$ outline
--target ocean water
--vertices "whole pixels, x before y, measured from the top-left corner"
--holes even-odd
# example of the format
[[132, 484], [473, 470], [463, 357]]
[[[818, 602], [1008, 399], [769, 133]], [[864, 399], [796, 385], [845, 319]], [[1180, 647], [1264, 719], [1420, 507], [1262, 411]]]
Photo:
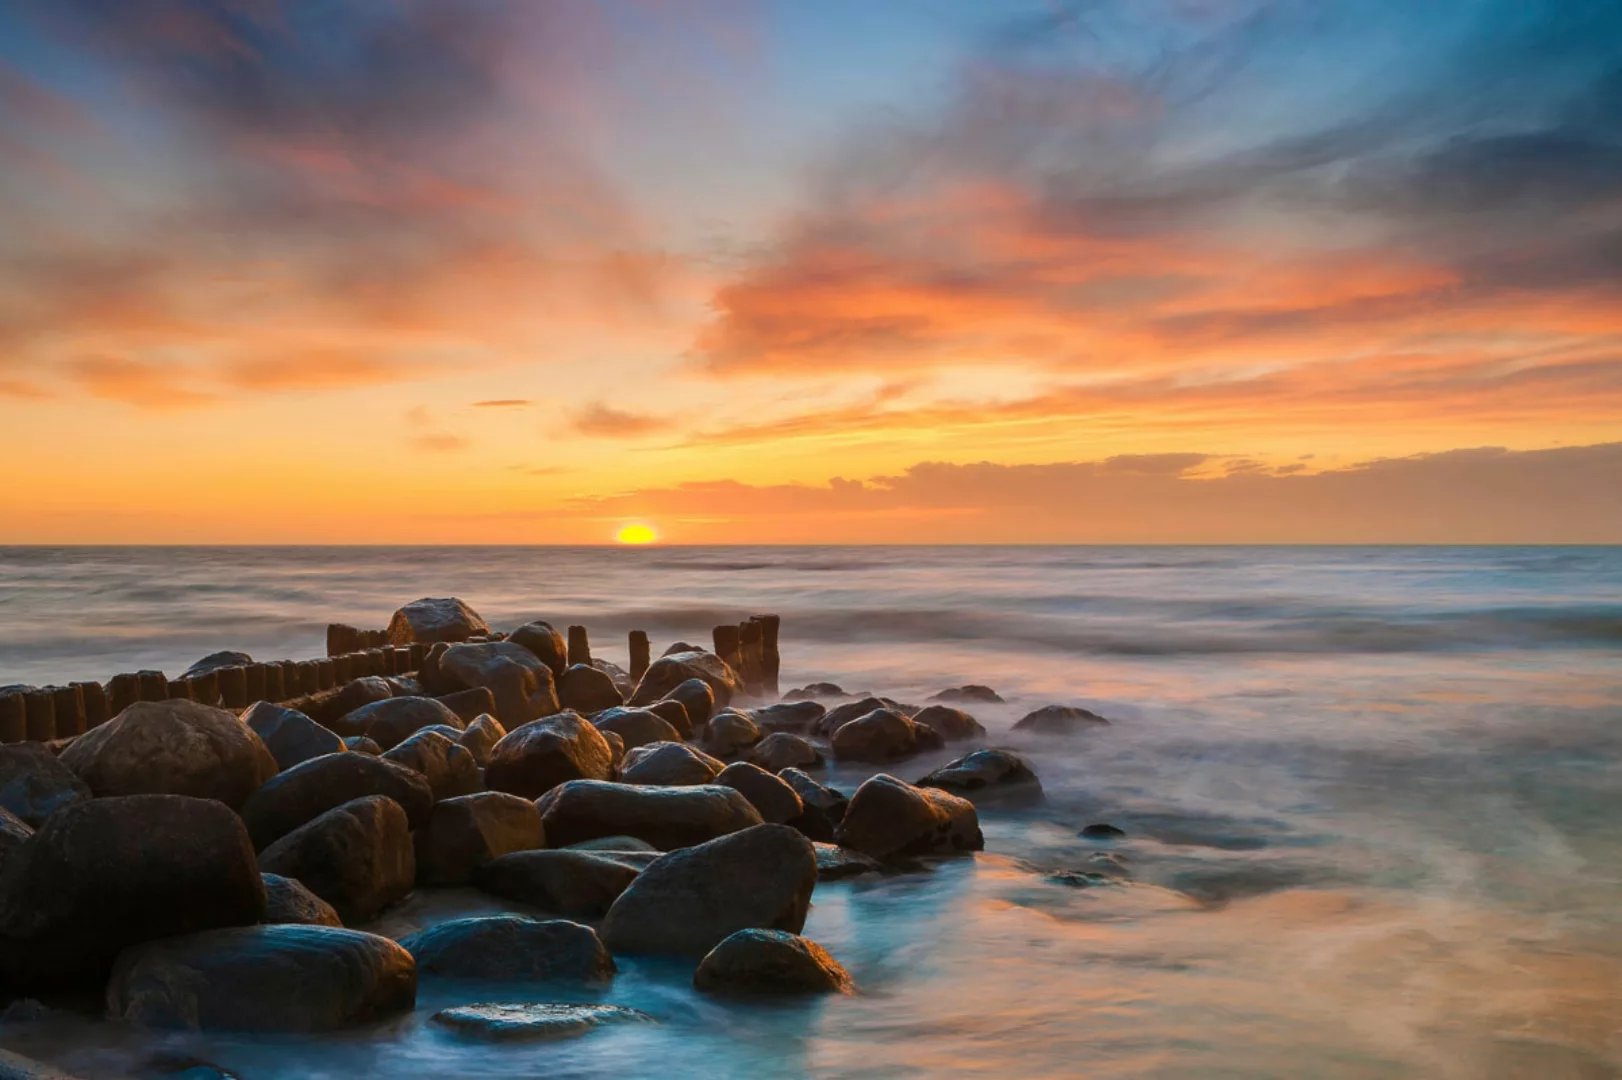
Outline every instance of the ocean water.
[[[416, 1013], [358, 1031], [297, 1039], [155, 1035], [76, 1015], [0, 1027], [0, 1043], [93, 1077], [150, 1076], [154, 1054], [193, 1054], [247, 1077], [1238, 1077], [1593, 1078], [1622, 1076], [1622, 548], [978, 548], [0, 549], [0, 682], [63, 682], [154, 666], [175, 674], [205, 652], [229, 646], [265, 659], [318, 656], [329, 620], [381, 627], [398, 604], [421, 595], [461, 595], [500, 628], [535, 618], [590, 626], [596, 653], [623, 663], [627, 629], [649, 630], [657, 652], [677, 638], [707, 642], [710, 626], [767, 610], [783, 615], [783, 687], [820, 679], [913, 701], [965, 681], [992, 684], [1009, 704], [974, 708], [996, 744], [1027, 752], [1047, 792], [1039, 807], [981, 807], [987, 850], [912, 873], [820, 884], [805, 931], [847, 966], [862, 990], [856, 997], [768, 1003], [713, 1000], [692, 991], [688, 963], [628, 959], [609, 988], [467, 985], [424, 979]], [[633, 1006], [658, 1019], [562, 1042], [490, 1047], [438, 1031], [426, 1019], [439, 1006], [486, 1000], [597, 1000]], [[1069, 739], [1013, 735], [1008, 727], [1027, 710], [1051, 702], [1085, 705], [1113, 724]], [[392, 934], [501, 904], [468, 891], [417, 896], [376, 927]], [[1099, 845], [1077, 834], [1100, 820], [1127, 830], [1127, 840]], [[954, 755], [936, 752], [889, 769], [912, 780]], [[837, 766], [826, 780], [848, 792], [871, 771]], [[1115, 875], [1089, 888], [1061, 871]]]

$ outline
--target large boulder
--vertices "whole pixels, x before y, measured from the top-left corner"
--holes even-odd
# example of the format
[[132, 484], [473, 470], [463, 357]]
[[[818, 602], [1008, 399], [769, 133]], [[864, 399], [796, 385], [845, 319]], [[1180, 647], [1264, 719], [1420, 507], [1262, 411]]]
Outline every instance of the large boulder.
[[652, 743], [681, 741], [681, 735], [672, 725], [657, 714], [646, 708], [610, 708], [592, 718], [599, 731], [618, 733], [628, 751]]
[[823, 756], [816, 746], [804, 737], [786, 732], [778, 732], [768, 735], [750, 749], [748, 756], [749, 761], [772, 773], [791, 767], [815, 767], [823, 764]]
[[266, 895], [247, 832], [238, 816], [219, 801], [169, 795], [140, 795], [85, 800], [57, 811], [13, 853], [0, 880], [0, 995], [101, 984], [120, 949], [141, 941], [204, 929], [258, 923], [265, 913]]
[[662, 718], [674, 728], [684, 741], [693, 735], [693, 726], [685, 705], [677, 700], [666, 698], [647, 706], [647, 710]]
[[0, 808], [9, 811], [29, 826], [36, 828], [58, 810], [91, 798], [90, 788], [42, 744], [26, 742], [0, 746]]
[[736, 672], [715, 654], [706, 651], [695, 650], [666, 655], [654, 660], [642, 677], [629, 703], [635, 706], [645, 706], [665, 696], [689, 679], [700, 679], [709, 686], [716, 706], [725, 706], [742, 693], [742, 684]]
[[257, 734], [275, 759], [279, 770], [285, 770], [312, 758], [345, 750], [342, 738], [299, 711], [260, 700], [243, 713], [242, 721]]
[[487, 687], [481, 685], [435, 695], [435, 699], [455, 713], [466, 724], [471, 724], [479, 715], [494, 714], [499, 710], [494, 693]]
[[245, 652], [228, 650], [224, 650], [209, 654], [193, 664], [180, 676], [183, 680], [232, 667], [246, 666], [253, 663], [251, 656]]
[[573, 918], [600, 919], [651, 858], [639, 860], [625, 859], [626, 853], [559, 849], [522, 851], [495, 858], [474, 871], [474, 882], [481, 890], [504, 899], [532, 905], [546, 911]]
[[507, 733], [506, 728], [491, 714], [483, 714], [476, 717], [459, 737], [457, 741], [472, 754], [477, 765], [482, 768], [488, 764], [494, 747]]
[[980, 738], [986, 736], [986, 730], [975, 717], [964, 711], [947, 705], [937, 704], [925, 707], [910, 717], [914, 723], [926, 725], [932, 729], [945, 741], [957, 741]]
[[890, 707], [882, 698], [867, 696], [854, 701], [846, 702], [826, 711], [813, 725], [813, 733], [829, 738], [843, 725], [874, 711]]
[[181, 699], [137, 702], [124, 709], [116, 718], [76, 739], [60, 754], [60, 762], [79, 776], [96, 796], [169, 794], [216, 799], [233, 808], [240, 807], [260, 785], [278, 772], [276, 761], [259, 737], [231, 712]]
[[593, 666], [582, 664], [576, 664], [568, 667], [558, 681], [557, 691], [558, 699], [562, 707], [587, 714], [623, 705], [623, 696], [609, 674]]
[[381, 760], [393, 762], [421, 773], [428, 782], [435, 801], [468, 795], [481, 789], [478, 766], [471, 752], [438, 730], [424, 728], [381, 755]]
[[497, 716], [507, 727], [516, 726], [559, 711], [559, 700], [552, 671], [527, 648], [509, 641], [451, 645], [439, 661], [440, 677], [448, 684], [464, 689], [484, 687], [494, 695]]
[[959, 758], [932, 772], [917, 782], [918, 787], [935, 788], [967, 796], [978, 794], [1015, 794], [1033, 796], [1041, 794], [1040, 780], [1026, 760], [1011, 751], [992, 749], [981, 749]]
[[243, 807], [242, 815], [256, 848], [262, 849], [281, 837], [333, 809], [355, 799], [373, 795], [386, 796], [402, 807], [412, 827], [425, 825], [436, 801], [426, 777], [417, 771], [370, 755], [351, 751], [314, 758], [278, 775], [253, 795]]
[[379, 676], [366, 676], [346, 682], [327, 706], [329, 712], [322, 714], [328, 718], [343, 717], [367, 705], [394, 697], [394, 689], [387, 679]]
[[703, 744], [709, 753], [725, 758], [744, 752], [761, 740], [762, 734], [751, 718], [743, 712], [727, 708], [713, 715], [704, 731]]
[[448, 799], [437, 804], [427, 824], [415, 834], [417, 877], [421, 884], [440, 885], [463, 884], [473, 879], [477, 867], [503, 856], [544, 846], [545, 836], [539, 812], [533, 801], [502, 792], [485, 792]]
[[743, 793], [760, 814], [763, 821], [773, 823], [788, 823], [799, 817], [804, 808], [801, 798], [787, 782], [757, 766], [747, 762], [736, 762], [727, 766], [716, 778], [715, 783], [733, 788]]
[[712, 993], [753, 995], [762, 994], [854, 993], [854, 982], [844, 968], [817, 943], [783, 930], [750, 928], [738, 931], [726, 938], [705, 955], [695, 972], [693, 983], [696, 989]]
[[209, 931], [140, 945], [122, 954], [107, 988], [108, 1011], [114, 1018], [151, 1027], [191, 1030], [305, 1034], [354, 1026], [415, 1007], [416, 969], [410, 953], [389, 939], [352, 930], [313, 925], [269, 925], [258, 927]]
[[701, 678], [690, 678], [680, 683], [664, 694], [661, 700], [675, 701], [681, 703], [687, 714], [691, 725], [694, 731], [701, 729], [708, 721], [715, 711], [716, 703], [715, 693], [708, 682]]
[[267, 924], [287, 924], [341, 926], [342, 922], [335, 909], [296, 880], [275, 874], [261, 873], [267, 893], [267, 904], [263, 922]]
[[490, 634], [490, 627], [471, 607], [458, 598], [424, 598], [412, 602], [397, 610], [392, 617], [387, 632], [390, 645], [405, 645], [415, 643], [462, 642], [473, 636]]
[[459, 731], [465, 730], [465, 723], [453, 710], [435, 699], [422, 696], [401, 696], [372, 702], [345, 715], [334, 724], [334, 729], [342, 736], [362, 735], [373, 739], [386, 751], [423, 728], [444, 725]]
[[699, 749], [681, 742], [657, 742], [640, 746], [627, 752], [621, 764], [620, 779], [623, 783], [660, 786], [681, 786], [711, 783], [723, 770], [724, 764]]
[[854, 794], [835, 835], [838, 844], [882, 860], [918, 855], [981, 849], [984, 845], [975, 807], [966, 799], [935, 789], [914, 787], [889, 774], [879, 774], [865, 781]]
[[1109, 720], [1084, 708], [1061, 705], [1048, 705], [1027, 714], [1014, 724], [1014, 730], [1039, 734], [1060, 735], [1072, 734], [1111, 724]]
[[503, 981], [543, 979], [599, 982], [611, 979], [617, 968], [594, 929], [568, 920], [537, 920], [514, 915], [495, 915], [448, 921], [403, 939], [399, 944], [412, 954], [421, 973], [457, 978]]
[[570, 780], [607, 780], [612, 774], [614, 759], [608, 742], [595, 726], [575, 713], [561, 713], [511, 729], [492, 749], [485, 776], [486, 787], [533, 799]]
[[552, 671], [555, 677], [561, 677], [568, 666], [566, 641], [563, 635], [547, 622], [538, 620], [519, 627], [509, 634], [507, 640], [525, 647]]
[[591, 666], [600, 672], [608, 676], [620, 694], [622, 700], [634, 692], [635, 684], [626, 670], [613, 662], [601, 657], [594, 657], [591, 661]]
[[650, 864], [613, 904], [602, 924], [602, 938], [614, 953], [651, 953], [702, 956], [735, 931], [750, 928], [780, 929], [798, 933], [803, 927], [817, 875], [815, 854], [810, 841], [787, 826], [764, 824], [662, 856]]
[[832, 747], [835, 757], [841, 760], [880, 763], [910, 756], [922, 750], [938, 748], [943, 740], [933, 729], [921, 726], [899, 711], [887, 708], [872, 711], [843, 725], [832, 734]]
[[746, 797], [735, 789], [713, 785], [658, 787], [575, 779], [548, 792], [538, 802], [549, 843], [559, 847], [599, 837], [622, 835], [636, 837], [664, 850], [690, 846], [761, 823], [761, 817]]
[[384, 796], [373, 795], [353, 800], [331, 810], [280, 838], [261, 853], [258, 864], [261, 871], [295, 878], [334, 907], [345, 924], [363, 921], [410, 894], [416, 877], [412, 838], [406, 814], [396, 802]]
[[816, 724], [826, 713], [824, 706], [814, 701], [782, 702], [757, 707], [749, 710], [748, 714], [762, 732], [768, 734], [782, 732], [804, 735], [814, 730]]

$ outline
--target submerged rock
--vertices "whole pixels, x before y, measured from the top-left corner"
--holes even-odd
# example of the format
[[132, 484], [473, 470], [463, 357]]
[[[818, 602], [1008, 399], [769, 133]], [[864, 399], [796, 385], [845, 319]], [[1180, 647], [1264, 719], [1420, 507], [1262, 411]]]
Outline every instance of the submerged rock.
[[288, 924], [341, 926], [342, 922], [334, 908], [308, 889], [299, 881], [276, 874], [262, 873], [267, 895], [267, 904], [263, 922], [267, 924]]
[[724, 769], [716, 778], [715, 783], [737, 789], [745, 795], [760, 814], [763, 821], [774, 823], [787, 823], [798, 817], [804, 810], [802, 801], [792, 786], [772, 773], [748, 762], [735, 762]]
[[882, 873], [886, 867], [879, 861], [858, 851], [829, 843], [819, 842], [814, 844], [819, 881], [832, 881], [868, 873]]
[[653, 1017], [636, 1010], [616, 1005], [561, 1003], [483, 1003], [443, 1009], [432, 1017], [434, 1022], [462, 1034], [494, 1041], [551, 1039], [581, 1036], [603, 1025], [631, 1022], [652, 1023]]
[[559, 699], [551, 669], [524, 646], [506, 641], [451, 645], [439, 660], [439, 675], [446, 683], [465, 689], [485, 687], [494, 697], [497, 717], [507, 726], [516, 726], [560, 711]]
[[167, 794], [216, 799], [233, 808], [240, 807], [260, 785], [278, 772], [277, 762], [257, 735], [231, 712], [185, 700], [137, 701], [107, 723], [75, 739], [60, 755], [59, 762], [79, 776], [96, 796]]
[[259, 870], [296, 879], [335, 908], [344, 923], [362, 922], [410, 894], [416, 877], [412, 838], [405, 812], [390, 798], [374, 795], [352, 800], [323, 814], [277, 840], [259, 855]]
[[545, 836], [538, 808], [530, 800], [502, 792], [485, 792], [439, 801], [425, 826], [415, 833], [416, 878], [421, 884], [438, 885], [462, 884], [472, 880], [478, 867], [503, 856], [544, 846]]
[[363, 735], [373, 739], [385, 752], [423, 728], [443, 725], [461, 732], [466, 726], [456, 713], [434, 698], [418, 696], [404, 696], [385, 699], [363, 706], [347, 714], [334, 724], [335, 730], [344, 735]]
[[614, 707], [601, 712], [591, 720], [600, 731], [618, 734], [628, 751], [652, 743], [681, 741], [680, 733], [670, 724], [657, 714], [646, 708], [630, 708]]
[[816, 682], [800, 688], [791, 689], [782, 695], [782, 700], [786, 702], [797, 702], [809, 700], [828, 699], [834, 699], [847, 696], [846, 692], [839, 686], [830, 682]]
[[275, 759], [279, 770], [285, 770], [312, 758], [345, 750], [344, 743], [338, 735], [322, 726], [300, 711], [263, 701], [251, 705], [241, 720], [257, 734]]
[[382, 755], [382, 759], [412, 769], [425, 777], [436, 801], [472, 794], [480, 789], [481, 783], [477, 763], [467, 749], [438, 730], [424, 729], [412, 735]]
[[926, 725], [932, 729], [945, 741], [957, 741], [980, 738], [986, 736], [986, 730], [975, 717], [959, 709], [944, 705], [931, 705], [920, 710], [911, 717], [914, 723]]
[[661, 857], [650, 863], [613, 904], [602, 924], [602, 940], [616, 953], [656, 953], [701, 956], [735, 931], [750, 928], [780, 929], [796, 933], [803, 927], [818, 872], [812, 843], [793, 829], [780, 825], [763, 824]]
[[749, 760], [769, 772], [775, 773], [788, 767], [815, 767], [823, 764], [823, 756], [816, 746], [804, 737], [786, 732], [776, 732], [765, 737], [749, 751]]
[[90, 788], [41, 744], [26, 742], [0, 746], [0, 808], [10, 812], [30, 827], [37, 828], [57, 810], [91, 798]]
[[712, 783], [724, 768], [724, 764], [696, 747], [678, 742], [656, 742], [641, 746], [627, 752], [620, 768], [620, 779], [622, 783], [661, 786], [682, 786]]
[[1005, 701], [993, 688], [979, 684], [969, 684], [959, 687], [945, 689], [931, 696], [929, 701], [946, 703], [972, 703], [1001, 704]]
[[567, 646], [564, 636], [547, 622], [538, 620], [523, 625], [511, 632], [506, 640], [526, 648], [551, 670], [555, 678], [561, 677], [567, 669]]
[[108, 1010], [113, 1017], [146, 1026], [197, 1031], [309, 1033], [354, 1026], [415, 1007], [416, 969], [410, 953], [387, 938], [340, 928], [303, 925], [276, 925], [211, 931], [156, 941], [127, 950], [121, 957], [107, 989]]
[[624, 835], [636, 837], [664, 850], [686, 847], [762, 823], [761, 817], [745, 796], [733, 788], [715, 785], [660, 787], [575, 779], [550, 791], [537, 802], [550, 843], [559, 847], [598, 837]]
[[413, 955], [420, 973], [449, 977], [507, 981], [536, 979], [606, 981], [616, 973], [614, 962], [592, 928], [562, 919], [542, 921], [508, 914], [460, 919], [443, 923], [403, 939], [399, 944]]
[[558, 683], [558, 699], [562, 707], [586, 714], [623, 705], [623, 696], [610, 675], [592, 666], [584, 664], [576, 664], [566, 668]]
[[1086, 826], [1080, 831], [1079, 835], [1084, 838], [1098, 840], [1112, 840], [1125, 838], [1128, 834], [1123, 830], [1111, 824], [1105, 823], [1094, 823]]
[[256, 847], [260, 849], [326, 812], [355, 799], [373, 795], [387, 796], [402, 808], [413, 828], [425, 824], [434, 806], [434, 796], [426, 777], [412, 769], [365, 753], [345, 752], [312, 759], [280, 774], [260, 788], [244, 806], [241, 814]]
[[1111, 721], [1084, 708], [1061, 705], [1048, 705], [1027, 714], [1014, 725], [1014, 730], [1045, 734], [1071, 734], [1101, 726], [1108, 726]]
[[730, 935], [704, 956], [695, 973], [693, 983], [697, 989], [713, 993], [746, 994], [854, 993], [854, 983], [847, 971], [816, 942], [782, 930], [746, 929]]
[[1041, 793], [1040, 781], [1024, 758], [1010, 751], [993, 749], [981, 749], [959, 758], [932, 772], [917, 782], [918, 787], [936, 788], [961, 794], [1014, 794], [1034, 796]]
[[462, 642], [473, 636], [490, 634], [490, 627], [470, 606], [458, 598], [422, 598], [406, 605], [394, 612], [387, 630], [389, 644], [402, 645], [415, 643]]
[[487, 862], [474, 873], [474, 882], [485, 892], [567, 917], [601, 918], [651, 859], [635, 861], [622, 857], [630, 852], [601, 852], [571, 849], [522, 851]]
[[882, 699], [872, 696], [867, 696], [854, 701], [846, 702], [826, 711], [814, 724], [813, 733], [829, 738], [842, 726], [874, 711], [889, 708], [888, 704]]
[[711, 652], [696, 650], [665, 655], [653, 661], [628, 703], [635, 706], [644, 706], [664, 697], [685, 681], [696, 678], [705, 681], [712, 693], [715, 706], [725, 706], [742, 693], [742, 684], [736, 672], [722, 660]]
[[487, 713], [476, 717], [460, 735], [457, 740], [473, 757], [476, 764], [481, 768], [487, 766], [494, 747], [507, 733], [505, 727], [493, 716]]
[[590, 722], [573, 713], [560, 713], [513, 729], [494, 746], [486, 770], [486, 787], [534, 799], [569, 780], [606, 780], [612, 775], [613, 753], [606, 739]]
[[827, 711], [822, 705], [813, 701], [783, 702], [762, 706], [749, 710], [748, 714], [760, 730], [768, 735], [780, 732], [801, 735], [811, 732]]
[[970, 801], [937, 789], [915, 787], [887, 774], [880, 774], [865, 781], [856, 791], [836, 832], [837, 843], [885, 861], [906, 856], [982, 849], [984, 845], [976, 810]]

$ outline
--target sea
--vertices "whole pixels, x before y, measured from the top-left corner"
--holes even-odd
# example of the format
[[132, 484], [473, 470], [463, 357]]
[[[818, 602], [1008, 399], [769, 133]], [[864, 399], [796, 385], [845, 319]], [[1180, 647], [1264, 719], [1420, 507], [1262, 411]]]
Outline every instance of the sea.
[[[984, 742], [1026, 754], [1046, 792], [1040, 805], [980, 807], [986, 850], [896, 873], [819, 884], [804, 932], [847, 967], [860, 991], [848, 997], [734, 1001], [695, 992], [690, 962], [625, 958], [609, 986], [462, 984], [424, 977], [414, 1013], [335, 1035], [272, 1037], [143, 1032], [72, 1010], [0, 1019], [0, 1044], [89, 1078], [162, 1075], [167, 1062], [203, 1061], [242, 1078], [604, 1077], [1421, 1078], [1564, 1080], [1622, 1077], [1622, 547], [673, 547], [0, 548], [0, 683], [59, 683], [154, 667], [175, 675], [207, 652], [230, 647], [264, 660], [320, 656], [328, 621], [381, 628], [398, 605], [421, 596], [461, 596], [498, 629], [537, 619], [589, 627], [595, 654], [625, 663], [627, 631], [647, 630], [657, 653], [674, 640], [708, 642], [711, 626], [766, 612], [782, 616], [782, 688], [823, 680], [913, 703], [963, 683], [991, 685], [1006, 703], [969, 706], [990, 731]], [[654, 1018], [556, 1042], [476, 1043], [429, 1022], [436, 1009], [478, 1001], [598, 1001], [634, 1007]], [[374, 927], [392, 934], [507, 905], [469, 890], [417, 895]], [[1084, 705], [1112, 723], [1068, 738], [1012, 732], [1022, 714], [1046, 704]], [[974, 745], [957, 744], [886, 768], [911, 781]], [[820, 778], [848, 793], [876, 768], [835, 764]], [[1080, 835], [1095, 822], [1125, 830], [1115, 842]]]

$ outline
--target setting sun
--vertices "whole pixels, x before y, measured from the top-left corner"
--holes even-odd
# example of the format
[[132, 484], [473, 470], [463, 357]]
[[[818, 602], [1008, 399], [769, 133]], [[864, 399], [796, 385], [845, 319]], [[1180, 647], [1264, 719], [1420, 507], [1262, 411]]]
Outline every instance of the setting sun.
[[638, 545], [655, 543], [658, 539], [658, 534], [653, 528], [645, 524], [636, 523], [626, 525], [619, 529], [615, 537], [617, 543], [632, 545]]

